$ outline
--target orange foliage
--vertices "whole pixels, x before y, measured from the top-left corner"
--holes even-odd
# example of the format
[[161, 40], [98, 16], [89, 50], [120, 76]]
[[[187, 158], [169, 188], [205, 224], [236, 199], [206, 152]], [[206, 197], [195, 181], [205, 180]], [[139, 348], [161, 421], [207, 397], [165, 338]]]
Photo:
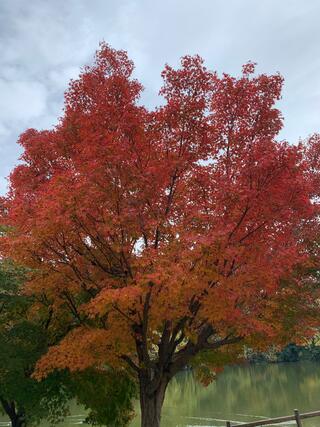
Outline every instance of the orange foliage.
[[201, 58], [185, 56], [178, 70], [166, 66], [162, 74], [164, 81], [160, 94], [164, 99], [163, 105], [152, 112], [138, 103], [142, 85], [132, 78], [133, 65], [125, 53], [102, 44], [93, 66], [84, 68], [79, 78], [71, 82], [65, 96], [65, 111], [58, 125], [51, 131], [26, 130], [18, 140], [24, 150], [21, 163], [10, 175], [10, 191], [4, 202], [4, 221], [11, 229], [2, 245], [2, 253], [36, 270], [27, 287], [32, 294], [46, 294], [55, 310], [70, 309], [70, 333], [46, 355], [38, 366], [38, 376], [44, 375], [53, 368], [83, 369], [91, 365], [107, 364], [122, 366], [126, 363], [140, 373], [167, 372], [169, 377], [199, 351], [233, 343], [241, 339], [258, 345], [290, 338], [281, 307], [293, 292], [299, 296], [301, 305], [291, 312], [291, 335], [308, 329], [311, 323], [297, 321], [303, 312], [314, 304], [313, 289], [305, 289], [303, 282], [296, 280], [287, 287], [281, 279], [289, 276], [295, 267], [308, 259], [302, 227], [315, 216], [315, 204], [310, 203], [314, 181], [310, 176], [310, 162], [300, 147], [275, 139], [282, 126], [282, 117], [274, 105], [281, 95], [282, 79], [279, 75], [254, 75], [254, 63], [246, 64], [239, 79], [226, 74], [220, 76], [206, 69]]

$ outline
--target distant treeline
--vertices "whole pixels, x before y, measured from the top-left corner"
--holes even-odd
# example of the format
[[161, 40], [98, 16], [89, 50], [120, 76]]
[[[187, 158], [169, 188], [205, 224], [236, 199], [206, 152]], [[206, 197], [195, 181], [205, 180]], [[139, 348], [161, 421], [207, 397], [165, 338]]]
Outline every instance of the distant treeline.
[[294, 343], [291, 343], [286, 346], [280, 351], [276, 351], [276, 350], [272, 348], [266, 352], [255, 352], [250, 349], [246, 350], [245, 358], [251, 363], [259, 363], [263, 362], [274, 363], [290, 362], [307, 361], [307, 360], [320, 362], [320, 345], [298, 345]]

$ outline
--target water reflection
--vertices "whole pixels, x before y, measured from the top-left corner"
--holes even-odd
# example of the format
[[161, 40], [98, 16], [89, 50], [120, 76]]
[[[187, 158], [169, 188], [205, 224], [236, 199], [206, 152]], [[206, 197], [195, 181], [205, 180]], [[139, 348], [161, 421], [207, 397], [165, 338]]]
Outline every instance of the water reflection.
[[[220, 375], [216, 381], [206, 388], [197, 383], [194, 379], [192, 372], [182, 373], [173, 380], [168, 389], [164, 406], [163, 417], [163, 427], [190, 426], [218, 426], [225, 425], [226, 419], [240, 422], [257, 420], [258, 418], [273, 417], [291, 414], [295, 407], [302, 411], [320, 410], [320, 364], [303, 362], [305, 363], [287, 364], [249, 365], [229, 367]], [[308, 427], [320, 425], [320, 417], [312, 420], [304, 421], [304, 425]], [[136, 419], [131, 427], [138, 427], [140, 423]]]
[[[303, 362], [303, 363], [235, 366], [227, 368], [216, 381], [206, 388], [195, 381], [192, 372], [184, 372], [173, 379], [168, 389], [164, 405], [162, 427], [211, 426], [225, 426], [225, 420], [242, 422], [255, 420], [259, 418], [272, 417], [291, 414], [294, 408], [298, 408], [302, 412], [320, 410], [320, 363]], [[73, 402], [71, 408], [72, 416], [68, 417], [61, 426], [68, 427], [81, 424], [85, 417], [85, 412]], [[303, 427], [315, 427], [320, 425], [320, 417], [303, 421]], [[6, 419], [0, 417], [0, 427], [5, 427], [9, 425]], [[139, 414], [133, 422], [131, 427], [139, 427]], [[39, 427], [49, 427], [47, 423], [42, 423]]]

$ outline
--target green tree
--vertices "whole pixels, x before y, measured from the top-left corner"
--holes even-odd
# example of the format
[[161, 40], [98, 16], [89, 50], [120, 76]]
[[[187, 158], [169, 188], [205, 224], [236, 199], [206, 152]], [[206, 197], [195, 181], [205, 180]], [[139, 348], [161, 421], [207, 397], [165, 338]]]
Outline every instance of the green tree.
[[64, 379], [66, 374], [62, 372], [55, 372], [43, 381], [39, 382], [32, 378], [35, 363], [47, 350], [47, 340], [45, 329], [41, 323], [28, 318], [28, 310], [32, 301], [32, 297], [24, 295], [21, 291], [21, 286], [26, 275], [26, 271], [13, 265], [11, 262], [5, 261], [0, 264], [0, 394], [1, 410], [9, 416], [13, 427], [17, 427], [36, 424], [45, 417], [53, 423], [60, 420], [67, 412], [67, 404], [71, 396], [70, 390], [66, 386]]
[[117, 372], [112, 369], [102, 371], [90, 368], [84, 371], [75, 373], [71, 375], [71, 389], [79, 404], [85, 407], [89, 412], [85, 422], [94, 425], [105, 425], [109, 427], [126, 427], [134, 416], [133, 399], [138, 397], [137, 387], [134, 381], [124, 372]]

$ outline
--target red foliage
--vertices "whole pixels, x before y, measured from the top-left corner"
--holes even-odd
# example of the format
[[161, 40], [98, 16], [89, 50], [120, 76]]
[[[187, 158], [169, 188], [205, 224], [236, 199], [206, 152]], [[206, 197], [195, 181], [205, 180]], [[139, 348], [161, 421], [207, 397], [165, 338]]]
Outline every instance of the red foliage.
[[3, 253], [37, 271], [28, 285], [29, 292], [47, 295], [57, 311], [68, 307], [79, 330], [70, 334], [39, 363], [39, 372], [45, 373], [54, 367], [80, 368], [89, 364], [109, 363], [114, 365], [126, 363], [147, 377], [151, 371], [168, 373], [168, 378], [200, 351], [236, 342], [240, 339], [266, 344], [288, 335], [285, 316], [279, 315], [286, 296], [298, 292], [301, 304], [296, 310], [297, 319], [304, 303], [311, 304], [297, 279], [288, 289], [282, 279], [290, 274], [295, 266], [307, 259], [301, 228], [314, 214], [314, 207], [310, 201], [313, 190], [309, 172], [310, 161], [303, 155], [301, 146], [293, 146], [275, 139], [282, 126], [282, 117], [274, 105], [281, 95], [282, 79], [279, 75], [254, 75], [254, 63], [246, 64], [239, 79], [223, 73], [222, 77], [206, 69], [200, 57], [185, 56], [178, 71], [167, 65], [162, 74], [164, 83], [160, 93], [165, 99], [164, 105], [152, 111], [138, 104], [141, 84], [132, 78], [133, 65], [124, 52], [114, 50], [103, 43], [93, 66], [84, 68], [79, 78], [71, 82], [65, 96], [65, 111], [57, 127], [50, 131], [27, 130], [18, 140], [24, 149], [22, 162], [10, 176], [10, 191], [5, 201], [6, 223], [12, 228], [3, 245]]

